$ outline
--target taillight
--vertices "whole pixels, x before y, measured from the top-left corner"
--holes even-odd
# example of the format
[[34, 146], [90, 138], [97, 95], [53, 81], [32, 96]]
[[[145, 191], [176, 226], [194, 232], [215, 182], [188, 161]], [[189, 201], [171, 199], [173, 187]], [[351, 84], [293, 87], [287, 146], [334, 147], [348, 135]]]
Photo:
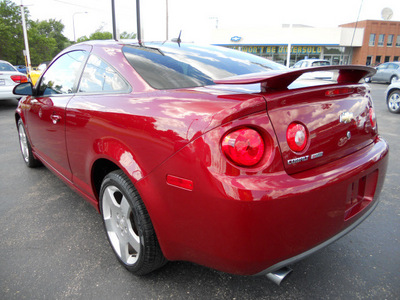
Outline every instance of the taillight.
[[296, 152], [300, 152], [304, 150], [307, 144], [308, 140], [308, 134], [306, 129], [304, 125], [303, 125], [299, 123], [296, 122], [292, 123], [288, 126], [286, 134], [287, 142], [291, 150]]
[[377, 124], [376, 117], [375, 113], [374, 108], [370, 107], [372, 108], [369, 108], [369, 118], [371, 125], [371, 126], [373, 129], [376, 128], [376, 122]]
[[260, 162], [263, 156], [264, 152], [264, 142], [262, 137], [256, 130], [249, 128], [242, 128], [229, 133], [223, 138], [222, 143], [222, 150], [226, 157], [230, 160], [237, 165], [241, 166], [250, 167], [255, 165]]
[[26, 76], [22, 75], [12, 75], [11, 78], [14, 82], [19, 83], [29, 82], [28, 81], [28, 80]]

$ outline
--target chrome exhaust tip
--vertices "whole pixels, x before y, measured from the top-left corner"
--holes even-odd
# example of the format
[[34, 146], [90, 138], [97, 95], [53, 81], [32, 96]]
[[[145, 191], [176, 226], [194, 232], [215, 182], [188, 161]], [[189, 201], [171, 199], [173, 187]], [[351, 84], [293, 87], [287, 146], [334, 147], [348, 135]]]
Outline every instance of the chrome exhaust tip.
[[266, 277], [273, 282], [278, 285], [280, 285], [283, 280], [293, 271], [291, 268], [287, 267], [284, 267], [278, 270], [267, 274]]

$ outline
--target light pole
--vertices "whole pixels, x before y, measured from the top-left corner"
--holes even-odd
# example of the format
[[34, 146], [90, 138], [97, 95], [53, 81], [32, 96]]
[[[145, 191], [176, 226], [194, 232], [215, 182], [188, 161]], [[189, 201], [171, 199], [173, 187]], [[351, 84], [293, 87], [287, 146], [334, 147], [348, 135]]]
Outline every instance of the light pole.
[[74, 38], [74, 42], [76, 42], [75, 29], [74, 19], [76, 14], [87, 14], [87, 12], [77, 12], [75, 13], [74, 13], [72, 18], [73, 20], [73, 30]]
[[292, 30], [293, 24], [291, 23], [290, 22], [289, 27], [288, 32], [289, 30], [288, 37], [288, 41], [287, 54], [287, 58], [286, 65], [289, 69], [290, 65], [291, 49]]
[[22, 0], [21, 1], [21, 12], [23, 31], [25, 48], [25, 52], [24, 54], [26, 58], [27, 62], [27, 73], [30, 74], [31, 68], [31, 63], [30, 56], [28, 39], [26, 25], [24, 9], [24, 5], [22, 4]]

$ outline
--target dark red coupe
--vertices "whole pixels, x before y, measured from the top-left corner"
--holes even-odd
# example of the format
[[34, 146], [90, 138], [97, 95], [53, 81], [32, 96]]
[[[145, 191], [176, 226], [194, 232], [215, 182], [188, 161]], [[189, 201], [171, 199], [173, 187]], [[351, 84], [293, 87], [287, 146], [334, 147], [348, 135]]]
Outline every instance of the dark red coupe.
[[[268, 274], [303, 258], [336, 240], [360, 224], [376, 207], [385, 176], [388, 160], [388, 145], [378, 134], [375, 114], [369, 87], [359, 81], [374, 74], [374, 69], [360, 66], [331, 66], [312, 69], [290, 70], [263, 58], [224, 48], [174, 43], [133, 43], [106, 41], [78, 44], [66, 49], [55, 58], [34, 87], [29, 83], [19, 84], [13, 93], [27, 96], [21, 99], [15, 114], [23, 159], [30, 168], [42, 163], [91, 203], [101, 213], [109, 241], [120, 262], [135, 274], [146, 274], [164, 265], [167, 260], [186, 260], [223, 271], [238, 274]], [[313, 71], [336, 72], [335, 81], [300, 80], [301, 75]]]

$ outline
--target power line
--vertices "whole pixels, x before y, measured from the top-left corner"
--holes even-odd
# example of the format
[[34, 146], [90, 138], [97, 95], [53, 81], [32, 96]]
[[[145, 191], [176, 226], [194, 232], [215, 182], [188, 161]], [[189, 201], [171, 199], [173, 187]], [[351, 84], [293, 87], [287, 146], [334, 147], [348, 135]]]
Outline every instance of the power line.
[[88, 9], [99, 10], [98, 8], [82, 5], [61, 0], [52, 0], [52, 1], [61, 3], [73, 6], [84, 8]]

